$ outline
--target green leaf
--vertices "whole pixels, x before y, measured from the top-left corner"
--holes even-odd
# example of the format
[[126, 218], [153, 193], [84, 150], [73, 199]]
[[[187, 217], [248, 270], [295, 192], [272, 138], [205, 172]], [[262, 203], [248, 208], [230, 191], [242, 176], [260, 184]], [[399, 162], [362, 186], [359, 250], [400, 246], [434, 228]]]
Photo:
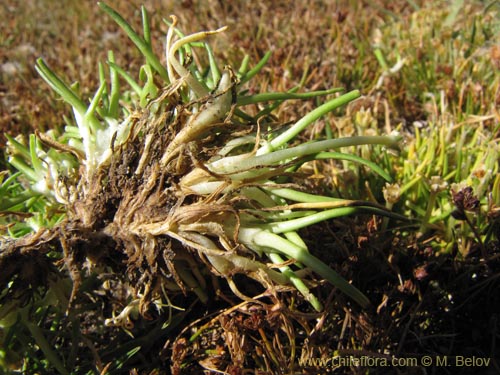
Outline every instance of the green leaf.
[[[167, 70], [161, 63], [157, 56], [153, 52], [151, 47], [145, 39], [144, 39], [135, 32], [128, 22], [127, 22], [113, 9], [104, 3], [99, 1], [98, 4], [125, 32], [131, 40], [145, 57], [147, 62], [160, 76], [168, 85], [169, 82]], [[150, 28], [147, 19], [147, 14], [146, 19], [147, 24], [144, 25], [145, 30]], [[149, 30], [145, 34], [148, 39], [150, 35]], [[145, 10], [143, 13], [143, 23], [144, 21]]]

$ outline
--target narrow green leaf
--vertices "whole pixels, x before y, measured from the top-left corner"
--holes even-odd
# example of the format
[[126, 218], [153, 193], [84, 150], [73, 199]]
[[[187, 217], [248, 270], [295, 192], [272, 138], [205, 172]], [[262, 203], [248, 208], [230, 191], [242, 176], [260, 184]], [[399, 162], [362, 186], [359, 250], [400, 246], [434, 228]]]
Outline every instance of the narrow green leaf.
[[111, 61], [107, 61], [108, 65], [120, 75], [124, 78], [126, 82], [130, 85], [134, 92], [138, 95], [140, 95], [142, 91], [142, 89], [140, 85], [123, 69]]
[[64, 83], [64, 81], [48, 67], [41, 57], [37, 61], [35, 68], [40, 75], [49, 85], [56, 93], [60, 95], [62, 99], [72, 106], [75, 110], [83, 116], [86, 111], [87, 106], [74, 91], [74, 90]]
[[240, 85], [241, 85], [247, 82], [252, 79], [255, 75], [259, 73], [260, 71], [265, 65], [270, 58], [273, 52], [269, 51], [263, 56], [263, 57], [257, 64], [257, 65], [240, 78]]
[[[110, 96], [108, 113], [111, 118], [117, 118], [119, 113], [120, 86], [119, 74], [116, 69], [109, 65], [110, 69], [111, 91]], [[108, 53], [108, 62], [115, 63], [114, 53], [110, 50]]]
[[245, 105], [254, 104], [267, 101], [283, 100], [302, 99], [307, 99], [331, 94], [339, 92], [345, 90], [342, 88], [331, 88], [333, 89], [325, 90], [315, 91], [303, 93], [281, 92], [277, 92], [257, 94], [248, 96], [244, 96], [238, 97], [237, 101], [238, 105]]
[[149, 65], [151, 65], [160, 76], [166, 83], [169, 83], [168, 74], [166, 69], [161, 63], [158, 58], [153, 52], [151, 46], [141, 37], [136, 33], [127, 21], [113, 9], [104, 3], [102, 2], [98, 2], [98, 5], [121, 27], [144, 56]]
[[31, 134], [29, 139], [30, 151], [31, 164], [33, 167], [34, 171], [38, 174], [41, 172], [43, 172], [44, 168], [40, 159], [37, 154], [37, 148], [36, 136], [33, 134]]
[[309, 267], [315, 272], [327, 280], [333, 285], [355, 301], [361, 306], [366, 308], [371, 304], [366, 296], [354, 286], [348, 282], [334, 270], [317, 258], [312, 255], [307, 251], [279, 235], [255, 228], [241, 228], [239, 235], [240, 240], [251, 247], [256, 245], [267, 252], [278, 252], [298, 261]]
[[211, 48], [208, 44], [205, 44], [205, 48], [207, 51], [208, 57], [209, 59], [210, 71], [212, 78], [213, 85], [212, 89], [214, 89], [219, 81], [221, 77], [221, 73], [218, 66], [217, 65], [213, 52]]
[[391, 176], [385, 171], [375, 163], [369, 160], [360, 157], [356, 155], [337, 152], [320, 152], [309, 159], [321, 160], [326, 159], [345, 160], [355, 162], [366, 166], [389, 182], [393, 181], [392, 180]]
[[30, 152], [28, 148], [24, 145], [19, 142], [14, 138], [9, 135], [10, 134], [5, 133], [5, 137], [7, 138], [8, 142], [9, 143], [10, 143], [17, 153], [19, 153], [22, 157], [26, 159], [30, 159]]
[[359, 90], [354, 90], [329, 101], [315, 109], [302, 118], [289, 129], [258, 150], [257, 155], [269, 152], [282, 146], [294, 138], [310, 124], [331, 111], [348, 103], [357, 98], [361, 95]]
[[149, 19], [146, 7], [143, 4], [141, 7], [141, 12], [143, 27], [143, 34], [145, 43], [146, 43], [151, 50], [152, 47], [150, 25]]
[[247, 72], [250, 58], [248, 54], [245, 54], [245, 55], [240, 65], [240, 67], [237, 72], [237, 75], [238, 79], [241, 79], [246, 73]]

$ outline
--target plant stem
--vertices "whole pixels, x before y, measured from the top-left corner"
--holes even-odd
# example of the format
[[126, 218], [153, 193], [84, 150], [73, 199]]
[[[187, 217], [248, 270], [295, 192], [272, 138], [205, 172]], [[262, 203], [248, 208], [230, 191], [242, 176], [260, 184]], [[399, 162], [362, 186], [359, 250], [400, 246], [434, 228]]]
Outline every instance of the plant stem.
[[173, 44], [168, 52], [168, 59], [167, 64], [170, 64], [174, 69], [186, 82], [189, 87], [195, 94], [197, 98], [201, 98], [207, 96], [209, 93], [208, 89], [201, 83], [179, 62], [175, 56], [175, 53], [183, 46], [187, 44], [201, 40], [205, 38], [210, 35], [224, 31], [227, 27], [223, 27], [213, 31], [206, 31], [200, 32], [186, 36], [180, 39]]
[[[282, 266], [278, 268], [290, 281], [305, 298], [312, 305], [315, 310], [319, 312], [323, 310], [323, 307], [321, 303], [314, 294], [311, 293], [309, 289], [301, 278], [295, 274], [291, 268], [287, 266]], [[276, 253], [269, 253], [268, 255], [272, 262], [276, 264], [284, 263], [284, 259], [280, 255]]]
[[285, 255], [302, 263], [324, 278], [363, 307], [368, 307], [371, 303], [366, 296], [355, 287], [349, 283], [336, 272], [321, 261], [302, 248], [298, 246], [286, 239], [276, 234], [269, 231], [256, 228], [250, 228], [246, 227], [240, 229], [238, 236], [239, 240], [251, 248], [257, 248], [268, 253], [277, 252]]
[[257, 63], [257, 65], [247, 72], [240, 78], [240, 82], [239, 85], [241, 85], [246, 82], [247, 82], [253, 78], [265, 65], [271, 56], [272, 52], [268, 51], [269, 52], [266, 52], [262, 59]]
[[344, 105], [357, 98], [361, 95], [358, 89], [352, 91], [332, 100], [331, 100], [315, 109], [302, 118], [289, 129], [258, 150], [256, 155], [260, 155], [268, 153], [282, 146], [294, 138], [310, 124], [326, 114], [339, 107]]
[[333, 89], [301, 93], [274, 92], [270, 93], [264, 93], [247, 96], [241, 96], [237, 98], [237, 104], [241, 106], [244, 105], [254, 104], [266, 101], [286, 100], [299, 99], [304, 99], [313, 98], [319, 96], [331, 94], [342, 91], [344, 88], [333, 88]]
[[[146, 40], [139, 36], [122, 16], [120, 15], [113, 9], [103, 2], [98, 2], [99, 7], [105, 11], [125, 32], [140, 51], [145, 56], [147, 61], [158, 73], [165, 82], [169, 84], [168, 74], [166, 69], [152, 50], [151, 46], [148, 42], [149, 36], [149, 31], [145, 33]], [[145, 22], [145, 7], [142, 14], [143, 18]], [[144, 28], [148, 27], [147, 22], [144, 24]]]
[[385, 145], [389, 147], [395, 147], [399, 141], [399, 137], [395, 136], [356, 136], [319, 141], [303, 144], [293, 147], [272, 152], [255, 156], [243, 157], [246, 155], [240, 155], [224, 158], [211, 163], [208, 166], [211, 171], [220, 174], [231, 174], [245, 171], [265, 166], [271, 166], [295, 158], [319, 153], [326, 150], [344, 147], [372, 144], [378, 144]]

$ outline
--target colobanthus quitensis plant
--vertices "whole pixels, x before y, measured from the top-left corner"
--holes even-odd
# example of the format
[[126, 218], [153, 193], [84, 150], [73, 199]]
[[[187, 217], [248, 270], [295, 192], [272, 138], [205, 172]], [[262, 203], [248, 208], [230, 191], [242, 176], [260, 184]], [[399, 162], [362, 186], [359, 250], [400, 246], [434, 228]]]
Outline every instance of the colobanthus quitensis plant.
[[[367, 297], [316, 256], [312, 255], [298, 233], [300, 229], [319, 222], [352, 214], [367, 213], [401, 218], [376, 203], [341, 199], [306, 192], [299, 182], [308, 177], [300, 169], [303, 164], [316, 160], [334, 159], [363, 164], [389, 181], [389, 175], [371, 162], [340, 150], [347, 147], [375, 144], [396, 148], [398, 136], [364, 136], [297, 142], [296, 138], [306, 127], [328, 113], [359, 97], [357, 89], [330, 99], [291, 125], [277, 129], [270, 114], [275, 107], [286, 100], [305, 99], [337, 93], [338, 89], [297, 94], [298, 87], [286, 93], [262, 93], [251, 95], [245, 91], [245, 84], [255, 76], [269, 58], [269, 53], [251, 70], [246, 57], [238, 71], [228, 67], [220, 69], [206, 38], [224, 30], [206, 31], [185, 36], [177, 28], [177, 20], [172, 16], [165, 42], [166, 50], [165, 62], [153, 52], [148, 16], [143, 8], [143, 34], [139, 34], [113, 9], [100, 2], [100, 7], [120, 25], [147, 60], [136, 76], [119, 66], [111, 52], [106, 66], [99, 65], [100, 85], [91, 100], [82, 99], [77, 85], [69, 85], [39, 58], [36, 69], [53, 90], [73, 108], [74, 120], [67, 123], [62, 134], [52, 131], [31, 135], [28, 141], [8, 136], [8, 161], [19, 172], [2, 175], [0, 190], [3, 232], [0, 260], [3, 306], [9, 296], [17, 295], [16, 288], [35, 284], [35, 279], [26, 269], [28, 263], [38, 266], [38, 282], [51, 273], [69, 274], [73, 283], [70, 301], [74, 300], [86, 275], [93, 272], [114, 272], [133, 289], [129, 305], [106, 322], [118, 325], [129, 321], [131, 311], [146, 314], [151, 303], [161, 307], [173, 293], [195, 293], [203, 303], [208, 300], [207, 281], [212, 274], [225, 279], [233, 293], [241, 299], [251, 299], [234, 280], [235, 275], [242, 274], [259, 282], [266, 289], [263, 294], [275, 299], [280, 292], [297, 289], [316, 311], [322, 311], [322, 304], [310, 289], [323, 278], [364, 308], [370, 304]], [[201, 51], [206, 54], [205, 58], [194, 58]]]

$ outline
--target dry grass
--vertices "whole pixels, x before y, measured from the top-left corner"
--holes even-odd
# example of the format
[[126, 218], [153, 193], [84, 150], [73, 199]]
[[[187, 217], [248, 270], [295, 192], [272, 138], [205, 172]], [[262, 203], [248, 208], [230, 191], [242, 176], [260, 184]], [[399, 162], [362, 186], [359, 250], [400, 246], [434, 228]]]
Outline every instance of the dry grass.
[[[347, 85], [346, 89], [359, 87], [359, 80], [373, 77], [377, 69], [372, 57], [360, 77], [351, 77], [350, 74], [360, 74], [359, 69], [351, 69], [349, 65], [367, 64], [366, 55], [369, 51], [358, 51], [352, 41], [370, 41], [373, 24], [382, 21], [382, 15], [372, 14], [373, 8], [368, 6], [354, 7], [348, 4], [320, 3], [312, 5], [305, 1], [289, 2], [244, 2], [228, 5], [213, 1], [204, 2], [182, 1], [177, 5], [172, 2], [150, 1], [144, 3], [151, 12], [157, 50], [161, 51], [162, 36], [167, 27], [161, 20], [175, 13], [187, 33], [202, 29], [213, 29], [227, 24], [229, 30], [217, 39], [213, 49], [227, 61], [236, 65], [247, 52], [255, 62], [267, 51], [273, 51], [273, 57], [258, 87], [263, 91], [270, 87], [274, 91], [290, 89], [305, 77], [305, 86], [310, 89]], [[105, 61], [108, 49], [115, 51], [118, 60], [130, 65], [140, 64], [139, 55], [127, 39], [110, 20], [105, 17], [92, 2], [69, 1], [64, 7], [51, 0], [22, 2], [5, 1], [0, 8], [2, 19], [9, 21], [1, 24], [0, 56], [2, 65], [1, 86], [2, 104], [1, 129], [9, 130], [47, 129], [59, 124], [64, 106], [57, 102], [34, 70], [35, 59], [41, 56], [68, 80], [82, 82], [85, 89], [96, 87], [96, 61]], [[110, 2], [133, 26], [140, 27], [139, 8], [141, 1], [123, 2]], [[359, 26], [359, 19], [366, 20]]]

